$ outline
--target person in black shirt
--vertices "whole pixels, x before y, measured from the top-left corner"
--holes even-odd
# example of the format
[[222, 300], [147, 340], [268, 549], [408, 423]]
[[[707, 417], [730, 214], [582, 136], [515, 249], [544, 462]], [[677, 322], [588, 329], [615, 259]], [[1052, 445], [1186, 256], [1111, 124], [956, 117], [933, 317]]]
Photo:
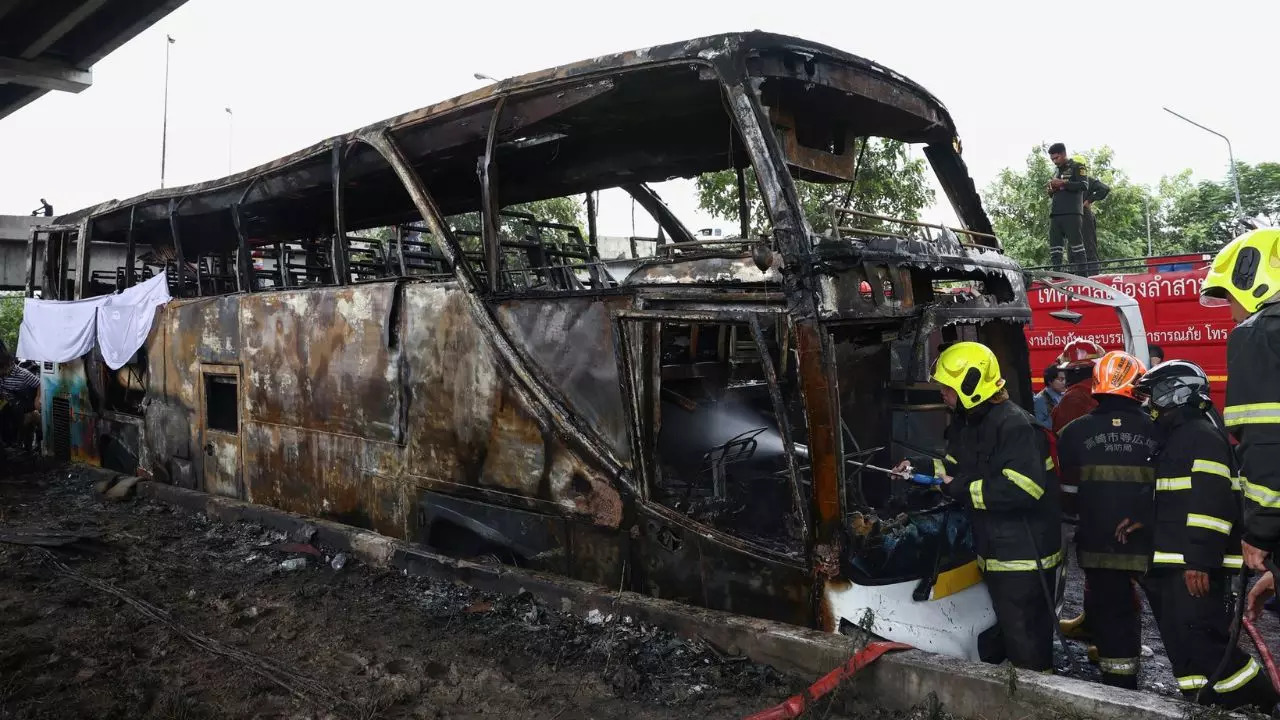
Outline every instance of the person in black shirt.
[[18, 366], [13, 356], [4, 349], [0, 349], [0, 442], [11, 444], [21, 439], [25, 442], [31, 437], [29, 431], [38, 421], [39, 379], [32, 373]]
[[1083, 229], [1084, 197], [1089, 185], [1085, 170], [1081, 164], [1067, 156], [1065, 144], [1055, 143], [1048, 148], [1050, 158], [1056, 167], [1055, 174], [1048, 184], [1047, 191], [1050, 198], [1050, 212], [1049, 239], [1051, 264], [1055, 270], [1064, 270], [1064, 246], [1069, 255], [1070, 267], [1082, 268], [1086, 260]]
[[[1096, 275], [1099, 271], [1099, 254], [1097, 236], [1097, 222], [1092, 208], [1093, 204], [1106, 198], [1111, 189], [1097, 177], [1088, 176], [1088, 186], [1083, 203], [1082, 226], [1082, 235], [1087, 264], [1081, 273], [1087, 276]], [[1076, 161], [1084, 167], [1083, 159], [1077, 156]]]

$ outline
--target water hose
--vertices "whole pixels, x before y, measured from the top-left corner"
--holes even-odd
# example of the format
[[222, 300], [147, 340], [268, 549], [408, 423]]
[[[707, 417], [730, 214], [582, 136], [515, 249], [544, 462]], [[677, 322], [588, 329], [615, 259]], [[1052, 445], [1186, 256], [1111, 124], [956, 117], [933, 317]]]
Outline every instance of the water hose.
[[1243, 626], [1251, 638], [1261, 657], [1273, 687], [1280, 694], [1280, 676], [1268, 647], [1264, 642], [1261, 635], [1252, 622], [1248, 617], [1243, 617], [1242, 622]]
[[813, 703], [833, 690], [843, 681], [854, 675], [888, 651], [911, 649], [912, 646], [897, 642], [877, 641], [870, 643], [846, 662], [827, 673], [812, 684], [803, 692], [793, 696], [778, 705], [748, 716], [744, 720], [792, 720], [801, 716]]
[[1023, 523], [1036, 558], [1037, 572], [1047, 606], [1048, 613], [1053, 625], [1055, 633], [1061, 645], [1068, 664], [1069, 673], [1076, 675], [1076, 667], [1072, 653], [1058, 621], [1056, 605], [1045, 578], [1045, 571], [1042, 561], [1042, 557], [1027, 518], [1023, 516]]

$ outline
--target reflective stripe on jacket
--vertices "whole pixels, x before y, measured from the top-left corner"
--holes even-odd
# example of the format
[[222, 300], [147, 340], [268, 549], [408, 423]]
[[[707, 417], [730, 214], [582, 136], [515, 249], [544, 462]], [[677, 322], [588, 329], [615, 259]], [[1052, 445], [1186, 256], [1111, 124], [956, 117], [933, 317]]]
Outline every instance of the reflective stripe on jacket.
[[1242, 535], [1239, 491], [1240, 483], [1235, 478], [1236, 462], [1225, 434], [1206, 416], [1198, 410], [1183, 409], [1158, 419], [1162, 445], [1155, 458], [1156, 480], [1156, 524], [1153, 564], [1157, 566], [1184, 565], [1195, 570], [1236, 569], [1241, 568], [1240, 541]]
[[1245, 501], [1244, 539], [1254, 546], [1271, 551], [1280, 549], [1280, 304], [1270, 304], [1234, 328], [1228, 342], [1228, 374], [1226, 404], [1223, 414], [1227, 429], [1239, 440], [1240, 473]]
[[997, 403], [986, 403], [968, 412], [953, 414], [947, 433], [948, 446], [947, 455], [956, 461], [944, 463], [953, 478], [944, 491], [970, 508], [976, 552], [987, 572], [1035, 570], [1038, 564], [1048, 570], [1061, 562], [1061, 533], [1057, 474], [1050, 461], [1046, 439], [1030, 414], [1010, 401]]

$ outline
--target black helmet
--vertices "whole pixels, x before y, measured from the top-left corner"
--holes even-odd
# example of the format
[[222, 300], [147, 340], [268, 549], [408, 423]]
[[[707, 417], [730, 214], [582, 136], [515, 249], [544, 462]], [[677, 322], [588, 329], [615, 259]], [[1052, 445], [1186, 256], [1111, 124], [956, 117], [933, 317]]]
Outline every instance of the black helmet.
[[1160, 412], [1169, 412], [1178, 408], [1185, 407], [1202, 410], [1211, 406], [1208, 375], [1195, 363], [1183, 360], [1170, 360], [1152, 367], [1139, 380], [1135, 388], [1136, 394], [1143, 398], [1153, 415]]

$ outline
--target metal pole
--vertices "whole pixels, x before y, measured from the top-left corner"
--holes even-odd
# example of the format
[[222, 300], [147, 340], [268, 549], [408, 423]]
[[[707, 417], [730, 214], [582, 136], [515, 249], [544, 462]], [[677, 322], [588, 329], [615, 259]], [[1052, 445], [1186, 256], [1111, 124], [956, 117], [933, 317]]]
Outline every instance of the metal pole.
[[1150, 258], [1153, 254], [1153, 250], [1151, 234], [1150, 211], [1150, 197], [1144, 195], [1144, 201], [1146, 212], [1146, 232], [1148, 256]]
[[1238, 175], [1233, 153], [1231, 142], [1225, 135], [1209, 128], [1186, 117], [1164, 106], [1165, 111], [1197, 127], [1221, 138], [1226, 142], [1228, 150], [1231, 176], [1238, 213], [1243, 214], [1244, 211], [1241, 196], [1238, 179]]
[[227, 172], [229, 176], [232, 171], [233, 126], [233, 113], [230, 107], [224, 108], [228, 118], [227, 163]]
[[165, 183], [166, 156], [167, 154], [167, 116], [170, 58], [170, 47], [175, 41], [171, 35], [167, 34], [164, 89], [164, 105], [162, 131], [162, 151], [160, 181], [160, 187], [164, 189]]

